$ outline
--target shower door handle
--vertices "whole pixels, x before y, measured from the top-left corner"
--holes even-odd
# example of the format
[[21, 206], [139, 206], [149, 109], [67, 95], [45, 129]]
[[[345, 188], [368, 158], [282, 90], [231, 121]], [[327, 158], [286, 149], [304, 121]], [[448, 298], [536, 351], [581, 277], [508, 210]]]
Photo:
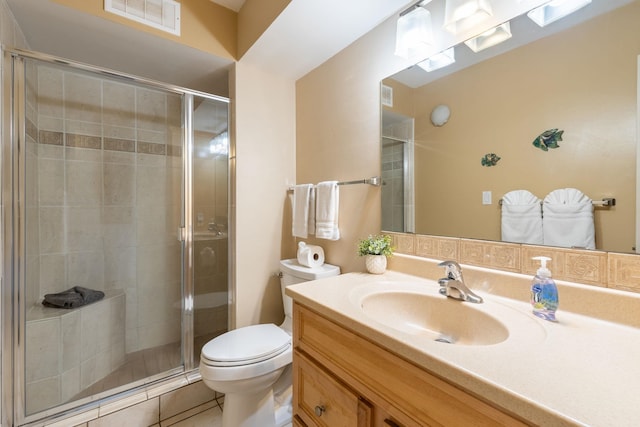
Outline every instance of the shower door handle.
[[186, 228], [182, 227], [179, 227], [177, 231], [177, 237], [178, 241], [182, 242], [186, 241]]

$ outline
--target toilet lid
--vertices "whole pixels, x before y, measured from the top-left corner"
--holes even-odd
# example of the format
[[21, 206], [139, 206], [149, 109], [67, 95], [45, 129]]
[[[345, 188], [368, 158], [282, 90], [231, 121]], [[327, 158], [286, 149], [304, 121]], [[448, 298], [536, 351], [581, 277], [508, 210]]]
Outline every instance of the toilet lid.
[[236, 366], [256, 363], [273, 357], [287, 349], [291, 343], [291, 336], [274, 324], [261, 324], [244, 327], [230, 331], [219, 336], [208, 342], [202, 349], [201, 358], [206, 365], [219, 366]]

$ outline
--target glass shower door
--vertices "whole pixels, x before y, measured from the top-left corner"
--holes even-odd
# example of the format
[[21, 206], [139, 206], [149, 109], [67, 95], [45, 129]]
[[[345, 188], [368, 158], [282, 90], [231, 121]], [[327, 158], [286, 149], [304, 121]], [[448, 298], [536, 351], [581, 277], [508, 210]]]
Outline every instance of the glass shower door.
[[[24, 221], [19, 231], [24, 237], [21, 249], [23, 275], [20, 290], [24, 300], [21, 314], [23, 355], [24, 390], [17, 390], [24, 402], [24, 414], [31, 415], [70, 404], [74, 405], [112, 394], [183, 368], [182, 351], [182, 243], [176, 237], [176, 230], [182, 227], [183, 133], [183, 94], [107, 75], [30, 58], [16, 58], [16, 99], [23, 99], [21, 115], [23, 134], [19, 141], [22, 158], [18, 161], [19, 177], [24, 180]], [[56, 306], [56, 302], [71, 300], [80, 290], [103, 297], [89, 305], [75, 299], [71, 308]]]
[[202, 346], [211, 339], [228, 330], [228, 295], [229, 221], [229, 152], [228, 105], [216, 101], [195, 96], [193, 114], [193, 220], [193, 276], [194, 310], [193, 314], [194, 352], [195, 363], [198, 363]]

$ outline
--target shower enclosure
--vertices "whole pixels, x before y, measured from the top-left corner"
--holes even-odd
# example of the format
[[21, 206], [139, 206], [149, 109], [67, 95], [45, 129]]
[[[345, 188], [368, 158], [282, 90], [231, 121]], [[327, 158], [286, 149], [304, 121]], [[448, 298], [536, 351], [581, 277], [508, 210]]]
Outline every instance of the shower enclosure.
[[387, 231], [411, 233], [415, 232], [414, 179], [414, 122], [413, 118], [389, 111], [382, 107], [381, 143], [381, 165], [383, 185], [382, 190], [382, 229]]
[[[3, 247], [2, 316], [2, 389], [4, 414], [11, 413], [14, 426], [45, 419], [195, 369], [203, 343], [228, 329], [229, 121], [228, 99], [132, 77], [35, 53], [6, 50], [3, 59], [2, 223]], [[43, 306], [43, 297], [79, 287], [102, 292], [105, 296], [99, 301], [69, 309]]]

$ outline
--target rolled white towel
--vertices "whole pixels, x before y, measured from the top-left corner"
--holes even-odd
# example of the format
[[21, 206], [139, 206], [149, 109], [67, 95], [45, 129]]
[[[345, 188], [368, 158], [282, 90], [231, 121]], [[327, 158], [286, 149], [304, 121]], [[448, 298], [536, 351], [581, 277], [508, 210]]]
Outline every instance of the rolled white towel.
[[552, 191], [546, 196], [543, 203], [543, 229], [545, 245], [575, 248], [595, 249], [595, 231], [592, 200], [579, 190], [572, 188], [565, 188]]
[[541, 200], [530, 192], [526, 190], [515, 190], [509, 192], [503, 196], [501, 210], [501, 230], [502, 240], [508, 242], [534, 244], [543, 244], [543, 232], [542, 221]]

